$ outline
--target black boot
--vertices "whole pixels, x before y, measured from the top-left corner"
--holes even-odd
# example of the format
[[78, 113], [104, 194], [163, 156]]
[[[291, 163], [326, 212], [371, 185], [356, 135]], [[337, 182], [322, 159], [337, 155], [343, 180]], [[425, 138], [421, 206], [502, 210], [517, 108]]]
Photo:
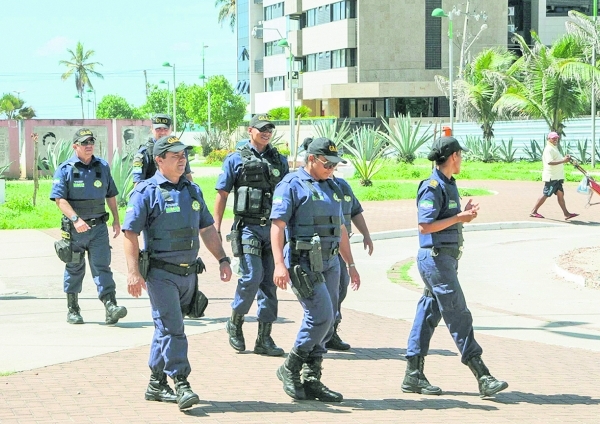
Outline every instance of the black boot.
[[177, 375], [174, 380], [175, 380], [176, 398], [177, 403], [180, 410], [186, 409], [200, 402], [197, 394], [193, 392], [187, 379], [185, 376]]
[[78, 304], [78, 293], [67, 293], [68, 309], [67, 322], [71, 324], [83, 324], [84, 320], [80, 314], [80, 308]]
[[306, 394], [306, 399], [316, 399], [323, 402], [340, 402], [344, 399], [342, 394], [331, 390], [324, 385], [321, 381], [323, 357], [312, 357], [307, 359], [304, 364], [302, 370], [302, 377], [304, 390]]
[[177, 397], [172, 389], [168, 384], [166, 374], [163, 372], [152, 372], [149, 383], [145, 395], [145, 400], [150, 400], [163, 402], [176, 403], [177, 401]]
[[104, 296], [101, 300], [104, 303], [106, 311], [106, 318], [105, 320], [106, 324], [111, 325], [116, 324], [119, 320], [127, 315], [127, 309], [122, 306], [118, 306], [115, 297], [115, 293], [111, 293]]
[[424, 356], [418, 356], [407, 357], [407, 365], [403, 382], [401, 388], [404, 393], [416, 393], [428, 395], [438, 395], [442, 394], [442, 390], [436, 386], [432, 386], [427, 379], [423, 371], [424, 369]]
[[308, 354], [300, 351], [295, 348], [293, 348], [289, 353], [284, 363], [278, 369], [276, 373], [277, 377], [283, 382], [283, 388], [286, 394], [287, 394], [294, 399], [299, 400], [305, 400], [306, 396], [304, 388], [301, 382], [300, 375], [303, 363], [307, 360]]
[[244, 335], [243, 336], [242, 326], [244, 322], [244, 315], [237, 314], [234, 310], [232, 314], [226, 325], [226, 329], [228, 333], [230, 346], [237, 351], [243, 351], [246, 349]]
[[281, 356], [285, 353], [283, 349], [276, 346], [276, 345], [271, 337], [272, 322], [266, 323], [258, 321], [258, 335], [256, 340], [254, 349], [254, 353], [269, 356]]
[[338, 328], [339, 322], [334, 323], [334, 331], [332, 336], [330, 340], [326, 343], [325, 347], [332, 350], [345, 351], [351, 348], [350, 344], [343, 341], [340, 337], [338, 333]]
[[467, 364], [477, 379], [478, 381], [480, 395], [481, 397], [492, 396], [508, 387], [508, 383], [504, 381], [498, 380], [492, 376], [490, 374], [489, 370], [483, 362], [479, 355], [468, 360]]

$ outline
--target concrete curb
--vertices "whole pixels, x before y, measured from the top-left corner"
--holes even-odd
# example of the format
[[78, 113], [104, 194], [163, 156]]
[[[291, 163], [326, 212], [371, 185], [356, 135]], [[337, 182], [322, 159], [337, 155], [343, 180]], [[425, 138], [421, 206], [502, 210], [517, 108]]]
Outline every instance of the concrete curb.
[[554, 269], [555, 273], [564, 279], [570, 282], [572, 282], [581, 286], [581, 287], [585, 287], [585, 277], [584, 277], [580, 275], [574, 274], [562, 268], [556, 264], [554, 264]]

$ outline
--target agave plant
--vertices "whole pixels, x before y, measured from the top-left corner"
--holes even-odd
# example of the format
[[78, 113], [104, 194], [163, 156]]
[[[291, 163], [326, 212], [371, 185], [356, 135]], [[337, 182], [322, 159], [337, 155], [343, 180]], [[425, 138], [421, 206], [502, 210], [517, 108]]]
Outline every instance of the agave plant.
[[334, 142], [338, 146], [343, 145], [352, 135], [350, 127], [350, 121], [344, 120], [338, 128], [338, 122], [335, 120], [325, 120], [316, 122], [313, 126], [316, 137], [326, 138]]
[[502, 162], [510, 163], [516, 161], [516, 153], [518, 149], [513, 147], [513, 139], [512, 137], [506, 142], [505, 140], [501, 140], [501, 144], [498, 148], [498, 156]]
[[111, 167], [111, 173], [116, 186], [119, 192], [116, 199], [118, 206], [124, 206], [128, 203], [129, 194], [133, 188], [132, 169], [133, 171], [131, 159], [126, 156], [122, 157], [119, 151], [115, 151], [113, 157]]
[[385, 148], [385, 139], [380, 132], [370, 127], [360, 127], [353, 135], [351, 139], [341, 142], [340, 145], [351, 154], [348, 158], [354, 166], [357, 174], [359, 174], [360, 184], [364, 186], [371, 186], [373, 176], [384, 166], [381, 162]]
[[3, 174], [11, 167], [9, 166], [13, 163], [12, 161], [7, 164], [3, 166], [0, 166], [0, 179], [2, 175]]
[[413, 126], [410, 114], [405, 115], [397, 115], [394, 124], [391, 125], [384, 121], [382, 121], [387, 131], [383, 136], [395, 151], [397, 155], [398, 161], [412, 164], [416, 158], [416, 153], [421, 146], [433, 138], [433, 134], [429, 133], [430, 126], [423, 132], [419, 136], [420, 122]]
[[59, 139], [55, 145], [48, 149], [47, 154], [48, 158], [37, 158], [37, 164], [39, 169], [48, 170], [51, 175], [53, 175], [60, 164], [70, 158], [74, 153], [71, 140]]

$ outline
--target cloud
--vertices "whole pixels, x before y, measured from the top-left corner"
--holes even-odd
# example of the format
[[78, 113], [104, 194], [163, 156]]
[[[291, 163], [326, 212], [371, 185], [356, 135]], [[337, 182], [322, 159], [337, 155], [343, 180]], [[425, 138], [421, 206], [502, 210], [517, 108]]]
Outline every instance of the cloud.
[[36, 56], [50, 56], [59, 53], [64, 53], [70, 44], [73, 44], [72, 41], [65, 37], [61, 36], [58, 36], [51, 39], [36, 51]]

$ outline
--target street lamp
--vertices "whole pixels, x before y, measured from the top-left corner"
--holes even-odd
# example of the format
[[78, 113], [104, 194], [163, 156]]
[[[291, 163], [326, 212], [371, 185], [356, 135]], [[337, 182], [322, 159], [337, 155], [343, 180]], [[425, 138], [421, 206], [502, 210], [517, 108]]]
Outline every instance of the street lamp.
[[[208, 103], [207, 105], [208, 131], [209, 136], [210, 138], [211, 126], [211, 92], [209, 87], [207, 90], [207, 99]], [[204, 79], [205, 81], [207, 75], [203, 74], [198, 77], [202, 80], [202, 84], [204, 87]], [[203, 66], [204, 68], [204, 63]]]
[[12, 91], [12, 92], [17, 94], [17, 97], [20, 102], [20, 94], [26, 91], [27, 90], [16, 90]]
[[170, 85], [169, 81], [161, 80], [160, 79], [159, 84], [166, 84], [167, 86], [167, 97], [166, 95], [167, 101], [167, 113], [169, 112], [170, 108], [170, 100], [169, 96], [170, 90]]
[[282, 47], [287, 48], [289, 52], [289, 64], [288, 83], [290, 91], [290, 104], [289, 109], [290, 131], [290, 155], [293, 159], [295, 156], [295, 110], [294, 93], [294, 89], [292, 84], [293, 78], [292, 79], [294, 57], [291, 49], [291, 45], [286, 38], [282, 38], [277, 44]]
[[[89, 88], [85, 91], [88, 93], [93, 93], [94, 97], [93, 105], [94, 113], [94, 119], [96, 119], [97, 108], [96, 97], [96, 93], [94, 89]], [[92, 101], [89, 99], [88, 97], [88, 101]], [[89, 111], [88, 113], [88, 118], [89, 116]]]
[[167, 67], [171, 67], [173, 70], [173, 108], [172, 106], [173, 114], [173, 129], [176, 134], [177, 129], [176, 126], [177, 121], [176, 114], [176, 70], [174, 62], [172, 65], [168, 62], [164, 62], [162, 66]]
[[205, 49], [209, 47], [209, 46], [204, 44], [204, 41], [202, 44], [202, 73], [201, 77], [202, 81], [202, 85], [204, 86], [205, 81], [204, 81], [206, 77], [205, 76]]
[[454, 9], [447, 14], [442, 8], [437, 8], [432, 11], [431, 16], [440, 18], [447, 17], [449, 20], [448, 28], [449, 50], [449, 65], [448, 63], [449, 71], [449, 111], [450, 127], [453, 132], [454, 116], [454, 106], [453, 83], [453, 23], [452, 18], [453, 14], [460, 14], [460, 12]]

